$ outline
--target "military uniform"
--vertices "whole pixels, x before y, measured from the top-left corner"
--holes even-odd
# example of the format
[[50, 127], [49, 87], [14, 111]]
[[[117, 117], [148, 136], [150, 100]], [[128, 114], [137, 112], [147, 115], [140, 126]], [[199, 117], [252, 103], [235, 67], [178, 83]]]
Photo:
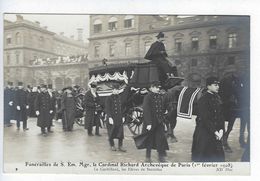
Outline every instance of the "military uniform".
[[42, 133], [45, 133], [45, 129], [47, 128], [49, 132], [50, 130], [50, 129], [54, 112], [50, 113], [51, 109], [53, 111], [55, 107], [55, 105], [52, 101], [50, 95], [47, 93], [49, 92], [42, 92], [38, 94], [35, 101], [35, 110], [40, 112], [39, 113], [37, 121], [37, 126], [41, 128]]
[[[29, 108], [28, 105], [27, 98], [27, 94], [25, 90], [21, 88], [19, 88], [15, 93], [15, 99], [16, 115], [17, 124], [17, 128], [20, 129], [20, 123], [22, 120], [23, 124], [23, 128], [24, 130], [28, 129], [27, 126], [27, 108]], [[18, 111], [18, 106], [21, 109], [19, 110]]]
[[[114, 94], [116, 95], [112, 95], [106, 98], [105, 105], [105, 111], [107, 115], [107, 126], [109, 138], [109, 142], [111, 147], [114, 147], [114, 143], [113, 139], [119, 139], [119, 148], [122, 147], [124, 135], [123, 124], [123, 122], [122, 117], [123, 119], [122, 102], [121, 97], [122, 96]], [[113, 120], [113, 124], [110, 124], [109, 122], [109, 118], [112, 118]]]
[[206, 92], [198, 101], [198, 116], [196, 122], [196, 126], [193, 137], [192, 154], [192, 160], [194, 161], [205, 162], [210, 161], [208, 162], [214, 161], [219, 162], [224, 161], [224, 153], [223, 148], [222, 141], [216, 139], [215, 132], [220, 130], [224, 130], [224, 121], [223, 114], [220, 97], [215, 93]]
[[[146, 140], [145, 148], [147, 149], [146, 152], [146, 157], [149, 158], [151, 157], [151, 149], [156, 149], [159, 155], [159, 160], [164, 157], [166, 156], [166, 150], [169, 150], [169, 148], [166, 137], [164, 131], [165, 114], [166, 106], [164, 96], [164, 95], [157, 93], [150, 92], [145, 96], [143, 104], [144, 114], [144, 121], [143, 130], [142, 134], [147, 134], [148, 138]], [[149, 131], [146, 129], [147, 125], [151, 125], [151, 130]], [[149, 132], [148, 134], [146, 133]]]

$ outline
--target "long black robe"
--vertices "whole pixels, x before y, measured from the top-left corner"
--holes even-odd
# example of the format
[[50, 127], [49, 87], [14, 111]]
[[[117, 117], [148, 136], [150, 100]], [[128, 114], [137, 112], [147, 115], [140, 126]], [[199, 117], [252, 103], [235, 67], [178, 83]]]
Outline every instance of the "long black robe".
[[[144, 118], [143, 130], [141, 135], [140, 136], [141, 139], [135, 139], [135, 140], [138, 145], [142, 145], [137, 149], [145, 149], [143, 148], [151, 149], [155, 149], [160, 153], [162, 153], [166, 151], [164, 150], [169, 150], [169, 148], [165, 134], [164, 130], [164, 126], [165, 118], [164, 113], [166, 109], [166, 103], [164, 98], [163, 95], [155, 93], [150, 92], [145, 96], [143, 104]], [[147, 125], [151, 125], [152, 127], [150, 131], [146, 130]], [[143, 141], [143, 143], [138, 143], [139, 141]]]
[[[6, 88], [5, 90], [4, 88], [4, 123], [6, 124], [10, 124], [10, 120], [11, 120], [15, 118], [14, 115], [14, 110], [15, 112], [14, 105], [15, 107], [14, 102], [14, 98], [15, 92], [14, 90], [10, 88]], [[13, 106], [9, 105], [9, 102], [13, 102]]]
[[223, 111], [221, 107], [221, 102], [219, 96], [216, 94], [212, 94], [207, 92], [199, 99], [198, 104], [198, 116], [196, 122], [196, 126], [193, 137], [192, 152], [192, 160], [202, 162], [218, 162], [225, 161], [225, 157], [222, 142], [221, 140], [217, 140], [214, 133], [215, 131], [219, 131], [221, 128], [224, 132], [224, 124]]
[[[112, 95], [108, 97], [107, 97], [105, 101], [105, 112], [107, 115], [107, 121], [106, 119], [107, 124], [108, 134], [110, 139], [114, 139], [114, 138], [118, 139], [122, 139], [124, 138], [123, 121], [122, 122], [123, 114], [122, 103], [121, 96], [119, 95]], [[110, 116], [113, 120], [113, 125], [109, 124], [109, 120]]]
[[63, 118], [64, 125], [63, 125], [65, 130], [69, 130], [70, 131], [72, 130], [75, 118], [76, 110], [76, 104], [75, 97], [66, 93], [64, 93], [61, 100], [61, 108], [63, 111]]

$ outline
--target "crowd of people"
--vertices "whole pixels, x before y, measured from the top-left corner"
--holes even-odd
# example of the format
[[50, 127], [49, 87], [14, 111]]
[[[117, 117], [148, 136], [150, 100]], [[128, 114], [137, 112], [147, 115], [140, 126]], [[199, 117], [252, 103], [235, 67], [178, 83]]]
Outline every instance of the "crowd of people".
[[[85, 121], [84, 125], [89, 136], [94, 136], [93, 131], [93, 127], [95, 127], [95, 136], [101, 136], [99, 131], [100, 125], [100, 116], [101, 112], [105, 113], [105, 121], [109, 139], [108, 139], [111, 151], [116, 151], [127, 152], [123, 146], [125, 114], [124, 115], [125, 106], [129, 96], [130, 86], [126, 86], [124, 91], [120, 93], [120, 85], [116, 82], [112, 83], [113, 87], [112, 95], [106, 97], [104, 106], [100, 103], [100, 98], [97, 92], [97, 82], [91, 83], [89, 89], [86, 91], [79, 86], [67, 87], [59, 91], [54, 91], [51, 85], [43, 85], [32, 88], [29, 86], [25, 90], [22, 82], [18, 82], [18, 88], [15, 90], [12, 82], [9, 82], [4, 92], [4, 116], [5, 126], [10, 126], [10, 120], [17, 120], [17, 130], [20, 130], [20, 122], [23, 122], [23, 130], [27, 132], [27, 117], [37, 117], [37, 125], [44, 136], [52, 132], [51, 128], [53, 119], [62, 119], [63, 131], [72, 131], [74, 122], [79, 111], [81, 116], [85, 115]], [[158, 153], [158, 158], [159, 162], [165, 162], [167, 155], [165, 151], [169, 149], [167, 137], [165, 133], [165, 123], [171, 119], [176, 119], [176, 108], [169, 109], [168, 105], [172, 100], [167, 99], [167, 94], [163, 94], [161, 90], [167, 88], [169, 83], [177, 73], [176, 67], [169, 64], [163, 42], [164, 36], [163, 32], [157, 35], [157, 41], [153, 44], [145, 57], [158, 66], [159, 74], [159, 79], [150, 83], [143, 101], [143, 128], [142, 133], [134, 138], [137, 149], [146, 149], [146, 162], [151, 162], [151, 150], [156, 149]], [[223, 135], [225, 130], [223, 113], [221, 100], [218, 95], [219, 87], [219, 80], [215, 77], [207, 77], [205, 86], [206, 90], [198, 102], [198, 113], [196, 121], [196, 127], [193, 135], [192, 152], [192, 161], [203, 162], [220, 162], [225, 161], [225, 154], [223, 148]], [[177, 120], [171, 120], [172, 124], [168, 130], [174, 129]], [[118, 147], [115, 146], [114, 139], [118, 139]], [[249, 151], [247, 150], [245, 157], [249, 158]], [[170, 137], [175, 138], [171, 130]], [[82, 106], [78, 106], [79, 102]]]

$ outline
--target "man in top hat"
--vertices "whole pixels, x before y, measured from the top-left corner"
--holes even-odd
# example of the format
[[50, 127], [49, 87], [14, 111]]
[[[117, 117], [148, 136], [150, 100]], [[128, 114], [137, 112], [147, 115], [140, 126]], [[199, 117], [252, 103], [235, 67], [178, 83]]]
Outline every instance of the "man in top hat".
[[27, 111], [29, 108], [29, 106], [27, 100], [27, 94], [26, 92], [23, 88], [23, 82], [18, 82], [18, 88], [15, 94], [14, 103], [15, 101], [16, 111], [17, 129], [18, 130], [20, 130], [20, 122], [23, 122], [23, 129], [24, 131], [28, 130], [27, 125]]
[[165, 119], [166, 119], [164, 114], [166, 110], [166, 103], [164, 97], [164, 96], [160, 91], [160, 87], [161, 87], [159, 82], [155, 82], [150, 84], [149, 92], [144, 98], [143, 106], [144, 116], [144, 122], [142, 134], [147, 134], [148, 138], [147, 137], [145, 146], [146, 150], [146, 162], [151, 162], [151, 151], [152, 149], [156, 149], [158, 153], [158, 161], [161, 162], [166, 162], [166, 150], [169, 150], [169, 148], [164, 128]]
[[46, 135], [46, 128], [49, 133], [52, 133], [51, 129], [51, 125], [54, 112], [55, 105], [54, 104], [51, 100], [51, 98], [47, 90], [47, 85], [42, 84], [41, 87], [41, 91], [37, 96], [35, 102], [35, 107], [37, 118], [38, 116], [37, 122], [37, 126], [41, 128], [41, 132], [45, 137]]
[[13, 119], [14, 109], [14, 96], [15, 92], [13, 88], [13, 82], [9, 82], [8, 80], [7, 86], [4, 90], [4, 126], [10, 127], [11, 125], [11, 120]]
[[99, 97], [97, 93], [97, 84], [98, 83], [94, 82], [90, 84], [90, 88], [86, 93], [84, 99], [84, 106], [86, 111], [85, 120], [85, 129], [87, 129], [88, 133], [89, 136], [93, 136], [92, 130], [93, 126], [96, 126], [95, 131], [95, 135], [97, 136], [101, 136], [99, 132], [99, 128], [101, 125], [99, 115], [99, 111], [101, 110], [100, 101]]
[[114, 83], [113, 87], [113, 91], [111, 96], [107, 97], [105, 101], [105, 111], [107, 115], [107, 126], [109, 139], [109, 143], [112, 151], [116, 151], [117, 150], [115, 146], [114, 139], [118, 139], [118, 151], [125, 152], [127, 151], [123, 148], [124, 131], [123, 128], [124, 119], [123, 116], [123, 108], [122, 106], [123, 104], [121, 96], [119, 95], [120, 91], [119, 92], [120, 87], [119, 83]]
[[168, 78], [173, 76], [177, 76], [177, 71], [176, 66], [172, 66], [169, 64], [171, 64], [169, 60], [168, 61], [168, 56], [166, 52], [164, 43], [162, 42], [165, 40], [165, 36], [163, 32], [161, 32], [155, 37], [157, 37], [157, 41], [152, 44], [150, 48], [147, 52], [144, 58], [150, 60], [151, 60], [151, 62], [157, 65], [159, 72], [159, 79], [162, 84], [164, 84], [167, 80]]
[[221, 105], [222, 103], [218, 95], [219, 87], [219, 83], [218, 78], [214, 77], [210, 77], [206, 79], [206, 84], [207, 90], [198, 101], [198, 114], [196, 122], [196, 126], [193, 137], [192, 154], [192, 160], [200, 162], [220, 162], [225, 161], [223, 146], [222, 142], [224, 130], [224, 119]]

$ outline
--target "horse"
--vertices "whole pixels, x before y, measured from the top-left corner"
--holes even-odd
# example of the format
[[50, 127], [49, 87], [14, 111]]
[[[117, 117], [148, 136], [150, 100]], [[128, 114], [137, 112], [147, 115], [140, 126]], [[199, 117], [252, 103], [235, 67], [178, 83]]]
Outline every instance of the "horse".
[[242, 76], [238, 76], [234, 74], [230, 74], [232, 75], [225, 76], [220, 82], [220, 87], [219, 94], [223, 103], [223, 110], [225, 121], [229, 122], [228, 123], [227, 129], [224, 134], [223, 138], [223, 142], [224, 148], [226, 152], [232, 152], [232, 150], [228, 143], [228, 139], [229, 135], [233, 128], [236, 118], [240, 118], [240, 129], [239, 142], [241, 147], [245, 147], [246, 143], [244, 133], [245, 135], [245, 129], [247, 126], [247, 130], [249, 134], [249, 126], [250, 112], [249, 114], [250, 97], [249, 90], [250, 92], [249, 84], [249, 80], [247, 75]]

